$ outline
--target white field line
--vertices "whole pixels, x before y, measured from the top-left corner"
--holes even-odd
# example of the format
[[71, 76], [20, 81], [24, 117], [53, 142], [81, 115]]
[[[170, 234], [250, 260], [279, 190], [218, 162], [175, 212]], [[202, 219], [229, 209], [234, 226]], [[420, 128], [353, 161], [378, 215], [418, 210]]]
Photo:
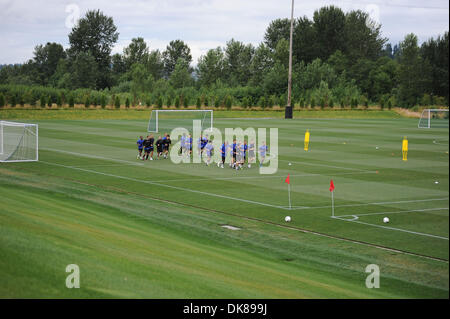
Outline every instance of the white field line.
[[333, 168], [348, 170], [359, 171], [363, 171], [367, 172], [370, 170], [363, 169], [353, 168], [338, 166], [329, 165], [316, 163], [302, 162], [295, 161], [283, 160], [279, 159], [279, 161], [286, 162], [295, 163], [304, 165], [317, 166]]
[[449, 145], [447, 140], [447, 143], [442, 143], [435, 140], [434, 139], [433, 144], [442, 145], [448, 146]]
[[392, 230], [397, 231], [404, 232], [412, 234], [417, 235], [434, 238], [445, 240], [449, 241], [449, 238], [425, 233], [416, 232], [408, 230], [397, 228], [386, 226], [373, 224], [359, 221], [360, 220], [351, 219], [351, 220], [343, 218], [340, 218], [340, 216], [333, 216], [335, 217], [331, 217], [331, 218], [349, 222], [357, 223], [370, 226], [375, 227]]
[[[153, 182], [185, 182], [198, 181], [221, 180], [247, 179], [258, 179], [275, 178], [284, 179], [288, 175], [261, 175], [259, 176], [246, 176], [224, 177], [198, 178], [190, 178], [188, 177], [184, 179], [175, 179], [157, 180]], [[350, 172], [346, 173], [326, 174], [315, 173], [305, 174], [290, 174], [291, 177], [300, 177], [321, 176], [325, 176], [348, 175], [371, 174], [376, 174], [376, 171], [368, 171], [366, 172]]]
[[[395, 204], [412, 203], [423, 202], [436, 201], [440, 201], [449, 200], [448, 196], [445, 198], [426, 199], [414, 200], [401, 201], [383, 202], [375, 202], [367, 203], [353, 204], [337, 205], [333, 206], [336, 208], [345, 207], [356, 207], [363, 206], [378, 205]], [[330, 205], [326, 205], [328, 206], [316, 206], [312, 207], [304, 206], [293, 206], [292, 209], [295, 210], [317, 209], [329, 208], [333, 207]], [[350, 215], [341, 215], [344, 216], [350, 216]], [[351, 214], [351, 216], [354, 215], [355, 214]]]
[[130, 161], [123, 160], [111, 158], [88, 154], [73, 152], [58, 149], [48, 148], [40, 148], [43, 150], [56, 152], [83, 157], [89, 158], [98, 159], [115, 162], [131, 165], [139, 166], [143, 166], [145, 164], [143, 163], [138, 163]]
[[424, 209], [406, 210], [402, 211], [384, 212], [369, 213], [357, 214], [353, 214], [334, 216], [337, 217], [359, 216], [368, 216], [375, 215], [394, 214], [406, 213], [417, 212], [425, 212], [432, 211], [449, 210], [449, 208], [448, 207], [444, 207], [442, 208], [430, 208]]
[[58, 166], [66, 168], [92, 173], [120, 179], [127, 180], [135, 182], [147, 184], [179, 190], [204, 195], [221, 198], [253, 204], [275, 208], [282, 209], [286, 209], [281, 206], [273, 205], [265, 203], [243, 199], [234, 197], [217, 194], [213, 193], [204, 192], [187, 188], [180, 187], [168, 185], [150, 181], [132, 178], [113, 174], [105, 173], [89, 169], [79, 168], [80, 167], [71, 166], [43, 161], [40, 162], [50, 165]]

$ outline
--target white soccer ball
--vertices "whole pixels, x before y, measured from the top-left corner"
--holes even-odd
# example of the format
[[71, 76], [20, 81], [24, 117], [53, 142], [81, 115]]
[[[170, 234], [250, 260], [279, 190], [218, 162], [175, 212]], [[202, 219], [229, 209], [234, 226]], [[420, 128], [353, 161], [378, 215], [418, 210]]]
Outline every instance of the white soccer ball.
[[287, 165], [291, 166], [293, 164], [290, 163]]
[[378, 145], [376, 148], [377, 149], [379, 149]]
[[290, 216], [286, 216], [285, 219], [286, 222], [290, 222], [291, 221], [291, 217]]
[[389, 223], [389, 218], [388, 217], [384, 217], [383, 219], [383, 223]]
[[437, 181], [435, 181], [435, 184], [439, 184], [439, 182]]
[[248, 168], [251, 168], [251, 164], [248, 164]]

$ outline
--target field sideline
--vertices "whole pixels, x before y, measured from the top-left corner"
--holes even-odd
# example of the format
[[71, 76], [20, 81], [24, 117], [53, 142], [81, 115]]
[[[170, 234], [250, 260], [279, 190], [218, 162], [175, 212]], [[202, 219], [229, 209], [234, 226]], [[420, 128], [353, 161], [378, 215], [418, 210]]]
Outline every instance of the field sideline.
[[[112, 298], [449, 298], [449, 238], [448, 129], [417, 130], [417, 119], [402, 118], [393, 111], [349, 111], [340, 119], [326, 118], [346, 112], [323, 111], [323, 118], [286, 120], [279, 118], [281, 113], [268, 111], [259, 120], [226, 118], [226, 112], [215, 112], [215, 127], [279, 127], [279, 172], [270, 176], [259, 175], [256, 168], [235, 171], [197, 164], [176, 165], [168, 160], [145, 162], [136, 160], [135, 139], [145, 133], [149, 112], [134, 111], [123, 119], [115, 118], [128, 111], [37, 110], [28, 118], [25, 114], [30, 110], [0, 110], [0, 118], [39, 123], [40, 162], [0, 164], [0, 243], [0, 298], [82, 298], [87, 297]], [[78, 263], [81, 271], [81, 289], [65, 288], [65, 266]], [[364, 268], [370, 264], [380, 265], [381, 285], [380, 289], [366, 289]], [[336, 218], [331, 218], [329, 183], [331, 177], [335, 183]], [[411, 146], [407, 163], [401, 160], [401, 139], [407, 135]], [[290, 173], [293, 210], [288, 210], [287, 189], [283, 179]], [[311, 130], [311, 151], [303, 152], [303, 135], [306, 129]], [[231, 111], [228, 115], [246, 117], [248, 113]], [[390, 224], [382, 224], [383, 216], [390, 216]], [[293, 216], [290, 224], [283, 222], [286, 215]], [[223, 225], [235, 226], [241, 230], [225, 229]], [[75, 119], [82, 112], [87, 118]]]

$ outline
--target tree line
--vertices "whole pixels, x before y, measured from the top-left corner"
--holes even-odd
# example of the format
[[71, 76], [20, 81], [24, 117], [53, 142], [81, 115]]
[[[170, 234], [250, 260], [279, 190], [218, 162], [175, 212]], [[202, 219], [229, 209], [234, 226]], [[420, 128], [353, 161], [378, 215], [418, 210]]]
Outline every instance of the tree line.
[[[232, 39], [223, 47], [212, 48], [193, 65], [191, 50], [183, 40], [171, 40], [164, 51], [154, 50], [140, 37], [133, 38], [130, 44], [120, 53], [112, 54], [112, 49], [119, 36], [113, 18], [105, 15], [98, 9], [86, 13], [68, 35], [70, 46], [65, 50], [58, 42], [36, 46], [32, 59], [23, 64], [3, 66], [0, 70], [0, 107], [6, 103], [40, 105], [52, 104], [121, 105], [173, 106], [178, 107], [191, 105], [212, 107], [235, 105], [244, 107], [286, 105], [290, 21], [286, 19], [273, 20], [266, 29], [263, 42], [256, 46]], [[448, 31], [419, 45], [416, 34], [407, 34], [402, 42], [393, 46], [382, 36], [381, 25], [372, 21], [366, 12], [355, 10], [345, 13], [337, 6], [325, 6], [315, 11], [311, 20], [305, 16], [295, 19], [293, 37], [293, 102], [300, 107], [315, 106], [327, 107], [377, 104], [383, 106], [448, 105], [449, 97], [448, 69], [449, 51]]]

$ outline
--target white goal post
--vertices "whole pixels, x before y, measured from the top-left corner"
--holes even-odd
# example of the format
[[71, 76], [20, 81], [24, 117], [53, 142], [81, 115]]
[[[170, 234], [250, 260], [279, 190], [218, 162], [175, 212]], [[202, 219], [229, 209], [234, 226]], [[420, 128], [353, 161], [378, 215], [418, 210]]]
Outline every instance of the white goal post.
[[192, 120], [201, 120], [202, 129], [211, 131], [213, 127], [213, 110], [152, 110], [149, 121], [147, 131], [150, 132], [159, 132], [163, 130], [170, 131], [175, 128], [179, 127], [183, 127], [188, 129], [192, 127]]
[[418, 128], [435, 128], [440, 127], [442, 128], [449, 127], [449, 110], [447, 109], [424, 109], [421, 114], [418, 125]]
[[38, 125], [36, 124], [23, 123], [4, 121], [0, 121], [0, 162], [23, 162], [38, 161]]

